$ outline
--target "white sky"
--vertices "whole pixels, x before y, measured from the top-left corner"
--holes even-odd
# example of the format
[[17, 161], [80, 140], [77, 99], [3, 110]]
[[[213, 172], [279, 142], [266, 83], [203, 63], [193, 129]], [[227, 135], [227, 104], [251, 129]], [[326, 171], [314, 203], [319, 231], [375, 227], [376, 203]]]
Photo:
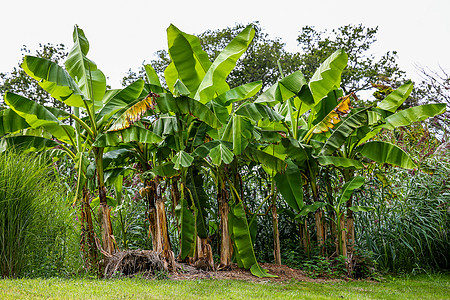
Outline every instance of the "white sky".
[[398, 50], [399, 64], [412, 79], [417, 78], [414, 63], [435, 69], [440, 66], [448, 70], [450, 66], [450, 0], [405, 1], [401, 0], [387, 0], [370, 1], [340, 0], [308, 1], [294, 0], [264, 1], [228, 0], [222, 1], [186, 0], [158, 1], [130, 0], [126, 1], [108, 0], [75, 0], [71, 1], [61, 0], [1, 0], [0, 5], [1, 50], [0, 63], [0, 72], [9, 72], [20, 61], [22, 45], [26, 45], [31, 49], [37, 49], [39, 43], [62, 43], [71, 49], [73, 25], [77, 24], [83, 29], [90, 43], [90, 51], [88, 55], [109, 78], [109, 84], [119, 88], [121, 79], [130, 68], [137, 70], [144, 60], [148, 62], [154, 58], [153, 54], [158, 50], [167, 48], [166, 37], [166, 28], [172, 23], [185, 33], [198, 34], [208, 29], [220, 29], [240, 23], [246, 24], [252, 21], [259, 21], [265, 32], [269, 33], [270, 37], [281, 37], [288, 50], [293, 52], [298, 50], [296, 39], [301, 28], [306, 25], [314, 26], [319, 30], [330, 29], [349, 24], [362, 24], [368, 27], [379, 26], [378, 40], [373, 47], [376, 55], [381, 55], [390, 50]]

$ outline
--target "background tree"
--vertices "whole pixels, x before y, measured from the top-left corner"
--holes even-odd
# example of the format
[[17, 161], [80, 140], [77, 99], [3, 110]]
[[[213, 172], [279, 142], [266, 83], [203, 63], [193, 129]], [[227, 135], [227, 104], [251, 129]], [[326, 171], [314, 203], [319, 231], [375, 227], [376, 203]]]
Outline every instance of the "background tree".
[[[4, 95], [6, 91], [12, 92], [21, 95], [42, 105], [55, 107], [61, 109], [65, 109], [64, 104], [52, 97], [39, 86], [38, 82], [26, 74], [24, 70], [20, 66], [25, 55], [30, 55], [31, 51], [25, 44], [21, 50], [22, 54], [22, 58], [17, 67], [14, 67], [12, 71], [4, 73], [0, 73], [0, 94]], [[68, 50], [64, 44], [60, 44], [54, 45], [50, 43], [45, 44], [39, 44], [39, 48], [35, 51], [35, 56], [51, 60], [59, 64], [62, 63], [68, 54]], [[5, 108], [3, 97], [0, 100], [0, 109]]]
[[377, 60], [374, 55], [370, 53], [371, 46], [376, 42], [376, 35], [378, 31], [378, 27], [371, 28], [360, 25], [347, 25], [331, 30], [331, 34], [327, 31], [318, 31], [311, 26], [307, 26], [303, 27], [297, 40], [303, 52], [299, 55], [300, 65], [300, 69], [307, 79], [311, 77], [322, 61], [338, 49], [343, 49], [348, 56], [348, 64], [342, 75], [341, 87], [345, 94], [362, 91], [369, 90], [373, 87], [372, 85], [386, 80], [393, 81], [400, 81], [404, 80], [405, 72], [400, 69], [396, 61], [397, 51], [387, 51], [381, 58]]

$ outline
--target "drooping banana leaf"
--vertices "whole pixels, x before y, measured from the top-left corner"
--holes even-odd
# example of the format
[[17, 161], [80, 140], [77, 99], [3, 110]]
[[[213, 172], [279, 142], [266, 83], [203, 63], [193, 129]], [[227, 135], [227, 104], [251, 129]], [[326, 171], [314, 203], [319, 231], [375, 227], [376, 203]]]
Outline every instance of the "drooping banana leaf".
[[323, 98], [331, 91], [338, 88], [340, 84], [342, 71], [344, 70], [347, 65], [348, 57], [346, 53], [341, 49], [336, 51], [325, 60], [316, 71], [312, 77], [309, 84], [314, 100], [316, 104]]
[[260, 267], [256, 259], [256, 258], [251, 240], [250, 232], [242, 202], [239, 202], [231, 207], [230, 212], [230, 216], [232, 219], [230, 223], [232, 224], [232, 236], [238, 255], [243, 267], [250, 270], [253, 275], [260, 277], [277, 277], [270, 274], [265, 270]]
[[378, 108], [391, 112], [395, 112], [403, 103], [409, 96], [413, 89], [413, 83], [410, 81], [408, 81], [392, 92], [384, 99], [378, 104], [377, 108]]
[[214, 113], [216, 117], [220, 120], [221, 124], [226, 124], [228, 120], [230, 113], [229, 109], [227, 109], [231, 107], [230, 105], [228, 108], [212, 100], [207, 103], [206, 104], [207, 107]]
[[97, 147], [117, 146], [121, 143], [137, 142], [145, 144], [146, 143], [158, 143], [163, 140], [160, 136], [151, 131], [139, 126], [132, 126], [123, 130], [111, 132], [107, 132], [99, 135], [93, 145]]
[[80, 107], [84, 107], [83, 99], [87, 99], [74, 80], [64, 69], [57, 64], [44, 58], [29, 56], [25, 56], [23, 63], [21, 65], [24, 70], [28, 75], [37, 80], [39, 85], [53, 97], [69, 106]]
[[109, 128], [108, 131], [115, 131], [125, 129], [131, 126], [135, 122], [140, 120], [143, 115], [148, 111], [146, 110], [152, 109], [152, 102], [153, 100], [151, 95], [150, 95], [141, 100], [140, 99], [130, 106], [128, 104], [126, 110], [121, 114], [117, 118], [114, 122]]
[[211, 161], [213, 164], [218, 166], [222, 164], [222, 162], [226, 164], [230, 164], [232, 161], [234, 157], [234, 155], [232, 151], [222, 143], [219, 143], [219, 144], [210, 150], [209, 155], [211, 157]]
[[274, 177], [275, 182], [277, 186], [277, 190], [281, 193], [283, 197], [289, 206], [298, 213], [300, 212], [304, 205], [303, 198], [303, 184], [302, 175], [298, 167], [291, 161], [287, 159], [287, 167], [284, 173], [277, 173]]
[[303, 144], [292, 138], [283, 138], [282, 140], [282, 144], [285, 150], [285, 152], [288, 156], [296, 161], [298, 166], [300, 166], [307, 160], [311, 158], [312, 153], [313, 149], [311, 145]]
[[58, 139], [67, 143], [71, 143], [75, 135], [74, 127], [63, 123], [47, 109], [43, 106], [34, 101], [28, 99], [22, 96], [10, 92], [6, 92], [4, 98], [6, 104], [28, 123], [30, 128], [37, 128], [42, 127]]
[[219, 128], [222, 126], [219, 120], [209, 108], [203, 104], [198, 101], [191, 98], [185, 97], [179, 97], [175, 98], [172, 94], [161, 94], [159, 98], [156, 98], [157, 106], [162, 113], [172, 113], [191, 114], [208, 125], [214, 128]]
[[50, 139], [45, 138], [36, 136], [19, 135], [17, 136], [13, 136], [0, 139], [0, 152], [3, 152], [8, 149], [13, 148], [18, 149], [27, 153], [30, 152], [39, 152], [51, 149], [60, 145], [60, 144]]
[[321, 120], [311, 129], [313, 133], [318, 134], [323, 132], [327, 132], [329, 129], [333, 128], [335, 124], [338, 124], [341, 120], [341, 116], [349, 113], [350, 111], [350, 95], [347, 95], [338, 103], [336, 107], [332, 110]]
[[9, 108], [10, 109], [1, 110], [0, 113], [0, 137], [1, 137], [9, 133], [13, 133], [19, 130], [25, 129], [30, 127], [30, 126], [25, 120], [25, 119], [20, 116], [13, 110]]
[[235, 67], [237, 61], [247, 49], [251, 42], [255, 34], [255, 29], [250, 25], [249, 25], [231, 41], [217, 57], [209, 68], [197, 90], [194, 98], [204, 103], [207, 102], [229, 90], [229, 86], [226, 82], [226, 78]]
[[441, 114], [446, 111], [446, 104], [442, 103], [440, 104], [429, 104], [412, 107], [398, 112], [389, 116], [385, 120], [386, 123], [383, 127], [391, 130], [398, 127], [402, 126], [406, 126], [416, 122], [422, 121], [428, 118], [436, 115]]
[[116, 94], [106, 102], [102, 109], [96, 114], [96, 121], [102, 123], [107, 120], [120, 110], [126, 109], [136, 101], [140, 96], [143, 90], [144, 86], [144, 80], [139, 79], [126, 87]]
[[74, 45], [69, 53], [65, 62], [65, 66], [70, 76], [74, 78], [86, 98], [95, 101], [99, 102], [98, 106], [99, 106], [105, 93], [106, 87], [106, 78], [102, 71], [98, 69], [96, 64], [86, 56], [89, 50], [89, 43], [82, 29], [75, 26], [73, 34], [73, 39]]
[[246, 117], [256, 122], [260, 120], [268, 120], [272, 121], [277, 122], [284, 118], [268, 106], [255, 103], [245, 103], [238, 108], [235, 113]]
[[176, 214], [178, 218], [178, 222], [180, 230], [180, 257], [183, 259], [189, 256], [193, 256], [195, 249], [195, 241], [196, 237], [195, 230], [195, 219], [193, 213], [189, 209], [188, 204], [185, 198], [181, 196], [181, 201], [175, 209]]
[[400, 148], [390, 143], [379, 141], [372, 141], [364, 144], [357, 149], [361, 154], [370, 159], [377, 162], [382, 163], [386, 163], [401, 167], [407, 169], [412, 169], [418, 167], [413, 160]]
[[211, 63], [206, 52], [202, 50], [198, 37], [182, 32], [175, 26], [172, 24], [167, 28], [168, 51], [179, 78], [184, 84], [189, 92], [190, 97], [194, 97], [200, 84], [205, 76], [212, 63]]
[[242, 116], [233, 114], [230, 119], [222, 135], [222, 140], [227, 142], [231, 142], [233, 145], [233, 154], [240, 155], [244, 151], [252, 137], [253, 128], [253, 124], [246, 118]]
[[351, 134], [358, 128], [366, 124], [367, 122], [367, 109], [363, 109], [349, 116], [342, 121], [337, 127], [326, 141], [320, 152], [320, 155], [329, 155], [333, 153], [343, 145]]
[[183, 167], [184, 168], [190, 167], [194, 159], [190, 154], [182, 150], [181, 150], [173, 157], [172, 161], [174, 165], [174, 169], [179, 170]]
[[243, 152], [243, 156], [249, 160], [262, 164], [264, 168], [265, 167], [276, 172], [283, 172], [286, 168], [286, 162], [278, 157], [276, 156], [252, 147], [247, 147], [245, 151]]
[[239, 86], [229, 90], [215, 98], [213, 100], [222, 105], [227, 106], [234, 102], [241, 101], [249, 98], [253, 96], [261, 89], [262, 85], [262, 81], [256, 81]]
[[340, 168], [349, 168], [360, 169], [364, 167], [364, 166], [360, 161], [352, 159], [342, 157], [332, 156], [328, 156], [320, 155], [318, 158], [318, 162], [323, 166], [331, 165]]
[[188, 173], [186, 186], [189, 190], [192, 197], [192, 202], [194, 203], [197, 212], [196, 217], [196, 221], [197, 235], [201, 238], [208, 238], [208, 231], [207, 214], [206, 209], [209, 208], [208, 196], [205, 192], [203, 185], [203, 180], [202, 176], [197, 169], [190, 168]]

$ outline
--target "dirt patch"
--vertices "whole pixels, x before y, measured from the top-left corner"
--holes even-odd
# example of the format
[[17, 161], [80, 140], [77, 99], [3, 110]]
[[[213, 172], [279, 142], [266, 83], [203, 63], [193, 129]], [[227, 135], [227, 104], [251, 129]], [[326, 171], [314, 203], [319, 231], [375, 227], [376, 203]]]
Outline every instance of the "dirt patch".
[[313, 279], [307, 276], [305, 272], [301, 270], [291, 268], [285, 265], [278, 265], [267, 263], [260, 263], [261, 267], [268, 270], [269, 274], [279, 276], [275, 278], [260, 278], [252, 275], [250, 271], [238, 267], [237, 264], [231, 264], [231, 267], [225, 270], [208, 270], [208, 268], [201, 268], [185, 263], [176, 263], [176, 271], [169, 271], [168, 265], [164, 258], [159, 254], [150, 250], [128, 250], [130, 251], [116, 252], [113, 256], [105, 258], [105, 271], [104, 275], [106, 278], [119, 277], [133, 277], [138, 274], [148, 279], [157, 278], [168, 278], [174, 280], [220, 279], [242, 280], [253, 282], [279, 282], [295, 280], [295, 281], [314, 282], [336, 281], [336, 279], [329, 279], [323, 278]]
[[255, 276], [248, 270], [238, 268], [237, 264], [232, 264], [229, 270], [210, 271], [200, 270], [187, 264], [181, 263], [179, 271], [176, 273], [169, 274], [169, 278], [176, 280], [214, 279], [224, 279], [241, 280], [255, 282], [278, 282], [294, 280], [308, 282], [321, 282], [326, 280], [324, 279], [314, 279], [310, 278], [301, 270], [291, 268], [285, 265], [278, 265], [266, 263], [260, 263], [261, 267], [268, 270], [268, 273], [279, 276], [276, 278], [260, 278]]

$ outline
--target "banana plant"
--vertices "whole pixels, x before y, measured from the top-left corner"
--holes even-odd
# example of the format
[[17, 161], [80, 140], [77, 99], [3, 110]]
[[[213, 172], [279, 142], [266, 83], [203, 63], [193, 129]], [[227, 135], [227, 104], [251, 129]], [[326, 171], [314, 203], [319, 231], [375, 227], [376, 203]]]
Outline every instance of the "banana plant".
[[[111, 255], [115, 250], [114, 239], [110, 216], [110, 209], [107, 203], [103, 163], [104, 148], [95, 142], [110, 130], [118, 130], [116, 124], [123, 122], [123, 116], [130, 114], [134, 117], [126, 119], [131, 123], [139, 119], [145, 111], [150, 108], [151, 97], [143, 92], [144, 83], [141, 79], [120, 90], [106, 91], [106, 78], [93, 61], [88, 58], [89, 44], [83, 30], [75, 26], [73, 36], [74, 45], [69, 54], [64, 68], [51, 61], [41, 58], [30, 56], [25, 56], [22, 66], [26, 73], [40, 83], [38, 84], [53, 97], [61, 101], [74, 110], [74, 114], [66, 112], [65, 116], [75, 121], [75, 128], [65, 123], [54, 114], [55, 110], [40, 106], [32, 101], [11, 93], [5, 94], [5, 101], [14, 112], [21, 117], [33, 128], [42, 128], [58, 140], [57, 145], [51, 146], [63, 148], [74, 161], [78, 169], [79, 179], [78, 177], [77, 196], [82, 191], [85, 180], [82, 169], [87, 158], [93, 156], [97, 177], [97, 187], [100, 203], [99, 212], [102, 231], [102, 250], [105, 255]], [[22, 139], [33, 140], [37, 138], [28, 136]]]

